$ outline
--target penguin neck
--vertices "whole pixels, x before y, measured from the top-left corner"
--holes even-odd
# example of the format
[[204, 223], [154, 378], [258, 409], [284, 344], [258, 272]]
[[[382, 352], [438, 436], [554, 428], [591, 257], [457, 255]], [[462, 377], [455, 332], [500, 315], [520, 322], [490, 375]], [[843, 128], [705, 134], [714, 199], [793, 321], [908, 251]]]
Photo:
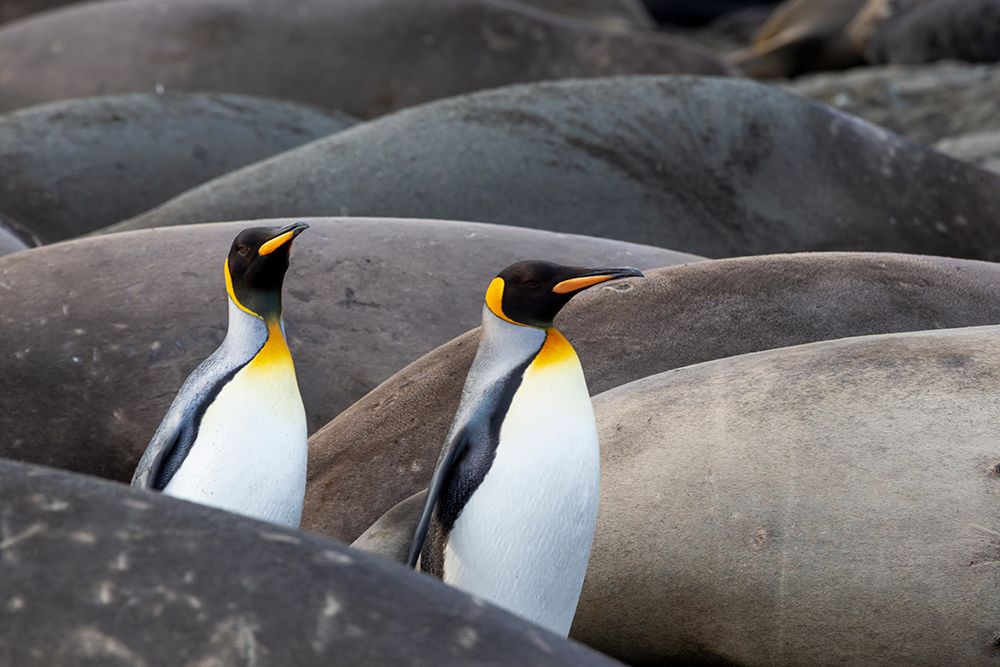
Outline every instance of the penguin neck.
[[290, 356], [285, 339], [283, 321], [280, 315], [263, 318], [244, 309], [230, 297], [228, 303], [228, 331], [223, 346], [252, 350], [257, 358], [264, 355], [270, 359], [287, 357], [290, 362]]
[[504, 358], [517, 362], [526, 362], [539, 353], [546, 341], [550, 329], [545, 329], [515, 324], [500, 318], [484, 305], [479, 346], [479, 354], [484, 357], [493, 358]]

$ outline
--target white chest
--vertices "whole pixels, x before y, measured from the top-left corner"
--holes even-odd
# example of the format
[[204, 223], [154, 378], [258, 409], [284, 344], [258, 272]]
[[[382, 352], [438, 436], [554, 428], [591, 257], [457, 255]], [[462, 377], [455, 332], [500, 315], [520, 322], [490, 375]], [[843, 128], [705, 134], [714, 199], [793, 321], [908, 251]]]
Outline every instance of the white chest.
[[285, 526], [298, 527], [303, 509], [307, 456], [307, 429], [305, 415], [290, 358], [288, 363], [252, 364], [239, 371], [223, 388], [202, 417], [196, 441], [179, 469], [165, 488], [163, 493]]
[[592, 405], [578, 360], [574, 354], [558, 362], [529, 368], [511, 404], [500, 432], [500, 442], [491, 468], [454, 525], [445, 548], [444, 580], [564, 636], [568, 635], [584, 579], [597, 518], [599, 487], [599, 452]]

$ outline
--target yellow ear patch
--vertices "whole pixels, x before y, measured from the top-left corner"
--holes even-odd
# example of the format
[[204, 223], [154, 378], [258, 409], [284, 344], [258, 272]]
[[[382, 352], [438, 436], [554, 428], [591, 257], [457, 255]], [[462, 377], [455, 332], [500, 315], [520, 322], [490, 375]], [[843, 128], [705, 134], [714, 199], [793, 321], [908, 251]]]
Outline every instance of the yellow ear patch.
[[537, 368], [555, 365], [577, 358], [575, 351], [567, 339], [556, 328], [550, 328], [546, 330], [547, 335], [544, 343], [542, 347], [535, 357], [530, 366], [532, 368]]
[[558, 294], [563, 294], [575, 292], [607, 281], [612, 279], [616, 276], [610, 275], [596, 275], [594, 276], [587, 276], [569, 279], [562, 281], [555, 286], [552, 291]]
[[270, 254], [280, 247], [291, 240], [295, 236], [296, 230], [293, 229], [282, 234], [268, 241], [261, 245], [258, 251], [258, 256], [265, 256]]
[[505, 283], [502, 278], [496, 277], [491, 282], [487, 290], [485, 298], [485, 303], [491, 312], [498, 317], [512, 324], [520, 324], [509, 318], [503, 311], [502, 306], [503, 294]]
[[259, 318], [262, 316], [245, 307], [239, 300], [235, 294], [227, 257], [224, 267], [225, 280], [227, 292], [230, 298], [239, 309], [249, 314]]

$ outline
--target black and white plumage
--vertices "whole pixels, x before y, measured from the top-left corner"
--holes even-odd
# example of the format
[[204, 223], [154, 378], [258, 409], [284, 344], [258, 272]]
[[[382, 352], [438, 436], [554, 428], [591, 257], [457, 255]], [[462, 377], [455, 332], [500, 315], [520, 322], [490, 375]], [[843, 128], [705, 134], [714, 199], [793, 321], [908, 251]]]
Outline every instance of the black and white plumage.
[[485, 301], [479, 347], [465, 384], [462, 399], [430, 485], [426, 505], [409, 552], [411, 566], [420, 558], [420, 569], [564, 636], [568, 635], [582, 586], [596, 523], [599, 489], [599, 449], [591, 401], [580, 363], [569, 342], [551, 325], [556, 312], [578, 291], [614, 278], [642, 275], [634, 269], [585, 269], [538, 262], [520, 262], [503, 271], [490, 285]]
[[229, 327], [223, 344], [188, 377], [149, 444], [133, 476], [133, 485], [286, 526], [298, 527], [304, 502], [307, 454], [305, 414], [281, 317], [281, 289], [292, 239], [308, 226], [299, 223], [285, 228], [253, 228], [239, 234], [224, 267], [229, 298]]

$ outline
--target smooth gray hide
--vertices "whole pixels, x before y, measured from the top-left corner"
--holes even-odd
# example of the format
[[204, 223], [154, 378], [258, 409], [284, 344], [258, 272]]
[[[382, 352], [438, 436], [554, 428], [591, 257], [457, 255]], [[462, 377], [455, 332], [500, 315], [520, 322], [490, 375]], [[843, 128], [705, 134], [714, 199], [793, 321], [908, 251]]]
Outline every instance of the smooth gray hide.
[[[0, 259], [0, 455], [123, 480], [130, 479], [135, 464], [185, 378], [222, 341], [228, 320], [222, 267], [233, 239], [241, 229], [266, 223], [251, 221], [147, 231], [66, 242]], [[285, 283], [284, 304], [288, 337], [311, 430], [318, 428], [410, 361], [479, 323], [483, 295], [490, 280], [502, 267], [525, 257], [544, 257], [560, 262], [648, 268], [692, 261], [692, 256], [621, 242], [470, 223], [356, 219], [348, 220], [309, 220], [311, 228], [297, 239]]]
[[933, 2], [913, 2], [915, 6], [890, 17], [876, 28], [865, 53], [874, 63], [923, 63], [946, 59], [974, 62], [1000, 62], [1000, 0], [938, 0]]
[[3, 551], [0, 653], [5, 664], [24, 667], [64, 665], [131, 667], [154, 665], [221, 666], [225, 665], [350, 667], [396, 665], [611, 667], [615, 662], [425, 577], [342, 545], [215, 510], [83, 476], [0, 461], [0, 517], [3, 527]]
[[884, 250], [1000, 260], [1000, 176], [911, 143], [861, 120], [771, 87], [747, 81], [689, 77], [635, 78], [547, 83], [490, 91], [412, 109], [313, 143], [203, 185], [124, 225], [123, 229], [292, 214], [377, 215], [467, 219], [624, 239], [713, 257], [807, 250]]
[[646, 29], [654, 29], [656, 24], [640, 0], [518, 0], [522, 3], [552, 12], [591, 22], [612, 29], [623, 30]]
[[[648, 272], [647, 279], [592, 289], [571, 301], [556, 322], [579, 353], [592, 395], [661, 371], [714, 359], [809, 342], [869, 334], [1000, 323], [1000, 265], [951, 259], [880, 254], [806, 254], [711, 261]], [[396, 374], [311, 437], [310, 471], [302, 528], [351, 542], [391, 506], [427, 485], [453, 415], [479, 338], [474, 330], [435, 350]]]
[[722, 75], [733, 71], [707, 51], [679, 39], [651, 33], [612, 31], [504, 0], [271, 0], [110, 0], [79, 5], [0, 28], [0, 111], [56, 100], [100, 94], [151, 91], [159, 85], [171, 90], [228, 92], [286, 99], [343, 111], [358, 118], [368, 118], [429, 100], [508, 84], [556, 78], [687, 72]]
[[[602, 451], [601, 508], [590, 566], [571, 636], [630, 664], [824, 665], [996, 665], [1000, 625], [1000, 424], [996, 419], [1000, 365], [1000, 326], [843, 339], [728, 358], [662, 373], [611, 390], [594, 399]], [[355, 546], [393, 557], [412, 534], [422, 505], [421, 494], [398, 505], [360, 538]]]
[[60, 7], [80, 1], [81, 0], [0, 0], [0, 24], [8, 22], [37, 13]]
[[0, 199], [4, 212], [21, 221], [47, 242], [74, 237], [128, 218], [214, 177], [348, 127], [355, 122], [342, 114], [330, 114], [282, 101], [231, 95], [169, 93], [96, 97], [35, 107], [0, 117]]

